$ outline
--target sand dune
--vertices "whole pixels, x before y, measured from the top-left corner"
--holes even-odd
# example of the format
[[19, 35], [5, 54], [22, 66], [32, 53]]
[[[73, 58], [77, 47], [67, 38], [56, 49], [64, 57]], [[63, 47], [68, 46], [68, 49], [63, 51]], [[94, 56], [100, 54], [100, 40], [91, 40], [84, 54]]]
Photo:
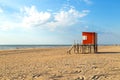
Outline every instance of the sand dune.
[[0, 51], [0, 80], [120, 80], [120, 46], [100, 46], [99, 48], [99, 52], [96, 54], [67, 54], [66, 52], [68, 48], [50, 48], [32, 49], [24, 49], [10, 50]]

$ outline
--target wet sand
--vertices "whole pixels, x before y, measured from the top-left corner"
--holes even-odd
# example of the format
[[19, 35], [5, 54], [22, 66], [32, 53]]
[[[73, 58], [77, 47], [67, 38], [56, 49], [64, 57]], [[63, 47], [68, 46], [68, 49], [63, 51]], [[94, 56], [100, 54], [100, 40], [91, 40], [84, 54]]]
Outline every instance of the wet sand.
[[65, 52], [69, 49], [65, 47], [61, 48], [49, 48], [31, 49], [24, 49], [8, 50], [0, 51], [0, 80], [119, 80], [120, 78], [120, 46], [100, 46], [97, 54], [77, 54], [71, 53], [73, 54], [68, 54]]

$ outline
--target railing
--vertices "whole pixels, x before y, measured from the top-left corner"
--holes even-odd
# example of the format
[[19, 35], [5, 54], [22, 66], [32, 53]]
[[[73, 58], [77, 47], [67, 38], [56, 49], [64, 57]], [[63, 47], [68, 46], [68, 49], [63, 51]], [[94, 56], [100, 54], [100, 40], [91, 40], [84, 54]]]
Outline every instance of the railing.
[[73, 49], [73, 52], [77, 54], [82, 53], [82, 54], [87, 53], [96, 53], [97, 51], [97, 44], [84, 44], [86, 45], [82, 44], [75, 44], [71, 46], [67, 51], [67, 53], [71, 54]]

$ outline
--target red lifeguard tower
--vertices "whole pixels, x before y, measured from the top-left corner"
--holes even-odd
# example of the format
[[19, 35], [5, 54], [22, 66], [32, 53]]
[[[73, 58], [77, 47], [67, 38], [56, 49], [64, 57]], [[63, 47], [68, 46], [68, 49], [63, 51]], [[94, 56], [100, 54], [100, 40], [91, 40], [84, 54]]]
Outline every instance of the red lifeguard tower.
[[91, 52], [89, 53], [93, 52], [96, 53], [97, 51], [97, 33], [93, 32], [82, 32], [82, 46], [81, 44], [82, 48], [82, 53], [86, 51]]
[[97, 33], [93, 32], [82, 32], [82, 43], [75, 43], [74, 41], [74, 45], [66, 52], [71, 53], [71, 50], [74, 49], [74, 53], [96, 53], [97, 51]]

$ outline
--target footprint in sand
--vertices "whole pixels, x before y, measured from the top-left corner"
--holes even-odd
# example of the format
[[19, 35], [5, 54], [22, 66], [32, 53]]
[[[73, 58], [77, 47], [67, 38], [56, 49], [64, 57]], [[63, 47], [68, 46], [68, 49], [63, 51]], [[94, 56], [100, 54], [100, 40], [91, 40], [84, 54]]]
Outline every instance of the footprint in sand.
[[84, 80], [84, 77], [82, 76], [80, 76], [75, 79], [76, 80]]

